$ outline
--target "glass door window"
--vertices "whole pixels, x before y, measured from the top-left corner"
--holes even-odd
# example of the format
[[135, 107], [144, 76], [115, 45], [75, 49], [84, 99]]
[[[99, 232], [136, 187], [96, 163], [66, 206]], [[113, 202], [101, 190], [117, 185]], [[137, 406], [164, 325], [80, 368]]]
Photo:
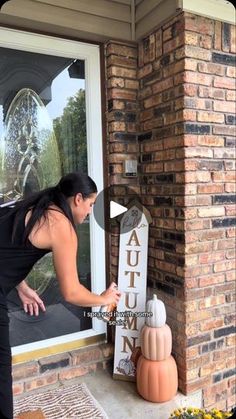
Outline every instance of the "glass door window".
[[[32, 42], [37, 35], [19, 33], [26, 41], [24, 48], [20, 45], [4, 45], [4, 39], [0, 48], [0, 205], [24, 198], [31, 193], [56, 184], [61, 176], [79, 169], [89, 174], [101, 189], [103, 185], [102, 174], [97, 161], [97, 155], [102, 159], [100, 102], [93, 112], [92, 86], [95, 86], [100, 98], [99, 84], [101, 80], [92, 80], [91, 64], [95, 57], [99, 67], [99, 52], [98, 47], [87, 45], [87, 49], [92, 48], [89, 57], [85, 52], [83, 57], [84, 44], [77, 43], [40, 36], [45, 53], [39, 52], [38, 40], [35, 44], [35, 51], [32, 51]], [[68, 338], [73, 340], [81, 335], [85, 336], [105, 331], [102, 322], [89, 316], [91, 309], [75, 306], [65, 302], [60, 293], [52, 262], [52, 258], [49, 253], [38, 263], [26, 279], [30, 286], [37, 290], [47, 307], [46, 312], [35, 318], [23, 313], [16, 289], [9, 294], [8, 303], [10, 318], [10, 339], [12, 347], [31, 348], [33, 343], [57, 343]], [[104, 243], [104, 234], [91, 217], [78, 227], [79, 247], [77, 262], [79, 276], [81, 283], [94, 292], [100, 292], [105, 288], [104, 255], [97, 255], [95, 243]], [[96, 277], [97, 266], [104, 277]], [[16, 31], [2, 30], [6, 34], [12, 34]], [[31, 41], [30, 52], [27, 48], [27, 40]], [[69, 55], [68, 42], [74, 51]], [[62, 47], [58, 55], [58, 46]], [[92, 137], [96, 131], [96, 138]]]

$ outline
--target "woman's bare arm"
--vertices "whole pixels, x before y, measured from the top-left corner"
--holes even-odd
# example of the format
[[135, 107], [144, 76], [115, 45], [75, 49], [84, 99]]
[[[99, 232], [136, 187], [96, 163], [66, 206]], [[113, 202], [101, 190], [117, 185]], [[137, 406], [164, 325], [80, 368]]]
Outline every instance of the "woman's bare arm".
[[87, 307], [99, 306], [114, 303], [118, 304], [120, 297], [120, 292], [111, 288], [113, 287], [108, 288], [102, 295], [98, 295], [91, 292], [80, 283], [77, 270], [77, 253], [78, 243], [77, 236], [70, 222], [63, 214], [57, 213], [55, 216], [55, 211], [49, 211], [52, 213], [49, 217], [49, 225], [51, 246], [53, 255], [53, 261], [61, 292], [66, 301], [76, 305]]

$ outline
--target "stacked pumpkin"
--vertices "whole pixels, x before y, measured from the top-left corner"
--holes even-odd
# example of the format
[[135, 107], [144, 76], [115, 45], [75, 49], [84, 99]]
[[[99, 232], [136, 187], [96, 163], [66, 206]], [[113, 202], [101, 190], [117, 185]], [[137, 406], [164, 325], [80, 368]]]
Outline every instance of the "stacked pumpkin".
[[170, 328], [166, 323], [166, 312], [164, 303], [154, 294], [152, 300], [147, 301], [147, 312], [151, 312], [153, 313], [152, 317], [147, 317], [145, 324], [141, 330], [141, 334], [140, 338], [141, 344], [141, 350], [142, 354], [139, 358], [137, 364], [136, 377], [138, 393], [146, 400], [154, 402], [164, 402], [172, 399], [175, 395], [177, 391], [178, 383], [177, 368], [175, 360], [171, 355], [172, 347], [172, 336]]

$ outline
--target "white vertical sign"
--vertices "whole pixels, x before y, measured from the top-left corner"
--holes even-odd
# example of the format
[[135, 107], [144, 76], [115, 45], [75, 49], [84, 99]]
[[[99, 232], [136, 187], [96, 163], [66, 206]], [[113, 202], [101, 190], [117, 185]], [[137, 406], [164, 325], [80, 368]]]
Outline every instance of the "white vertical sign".
[[146, 300], [147, 272], [148, 237], [149, 225], [151, 218], [150, 213], [138, 202], [134, 201], [129, 205], [129, 209], [122, 217], [120, 223], [119, 263], [118, 280], [118, 289], [123, 293], [119, 303], [114, 321], [116, 326], [115, 343], [115, 350], [113, 376], [114, 378], [135, 381], [135, 367], [131, 358], [132, 352], [139, 344], [139, 337], [141, 328], [145, 321], [146, 315], [152, 315], [145, 312]]

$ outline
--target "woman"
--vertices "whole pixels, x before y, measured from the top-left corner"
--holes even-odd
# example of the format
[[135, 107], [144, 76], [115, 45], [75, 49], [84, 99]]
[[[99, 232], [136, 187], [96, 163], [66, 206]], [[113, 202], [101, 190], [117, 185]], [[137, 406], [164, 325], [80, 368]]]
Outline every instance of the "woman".
[[67, 302], [86, 307], [92, 307], [111, 304], [118, 304], [121, 293], [111, 284], [109, 288], [100, 295], [94, 294], [81, 284], [78, 277], [76, 260], [78, 241], [75, 229], [77, 224], [81, 224], [91, 212], [97, 196], [97, 188], [95, 182], [88, 176], [79, 172], [66, 175], [60, 181], [57, 186], [47, 189], [35, 194], [24, 200], [17, 202], [13, 208], [7, 207], [0, 209], [0, 418], [13, 419], [13, 413], [11, 363], [11, 352], [9, 342], [9, 323], [6, 300], [7, 294], [16, 286], [25, 311], [38, 316], [39, 309], [45, 310], [44, 304], [35, 291], [30, 288], [24, 280], [36, 262], [48, 252], [52, 252], [54, 266], [62, 295]]

